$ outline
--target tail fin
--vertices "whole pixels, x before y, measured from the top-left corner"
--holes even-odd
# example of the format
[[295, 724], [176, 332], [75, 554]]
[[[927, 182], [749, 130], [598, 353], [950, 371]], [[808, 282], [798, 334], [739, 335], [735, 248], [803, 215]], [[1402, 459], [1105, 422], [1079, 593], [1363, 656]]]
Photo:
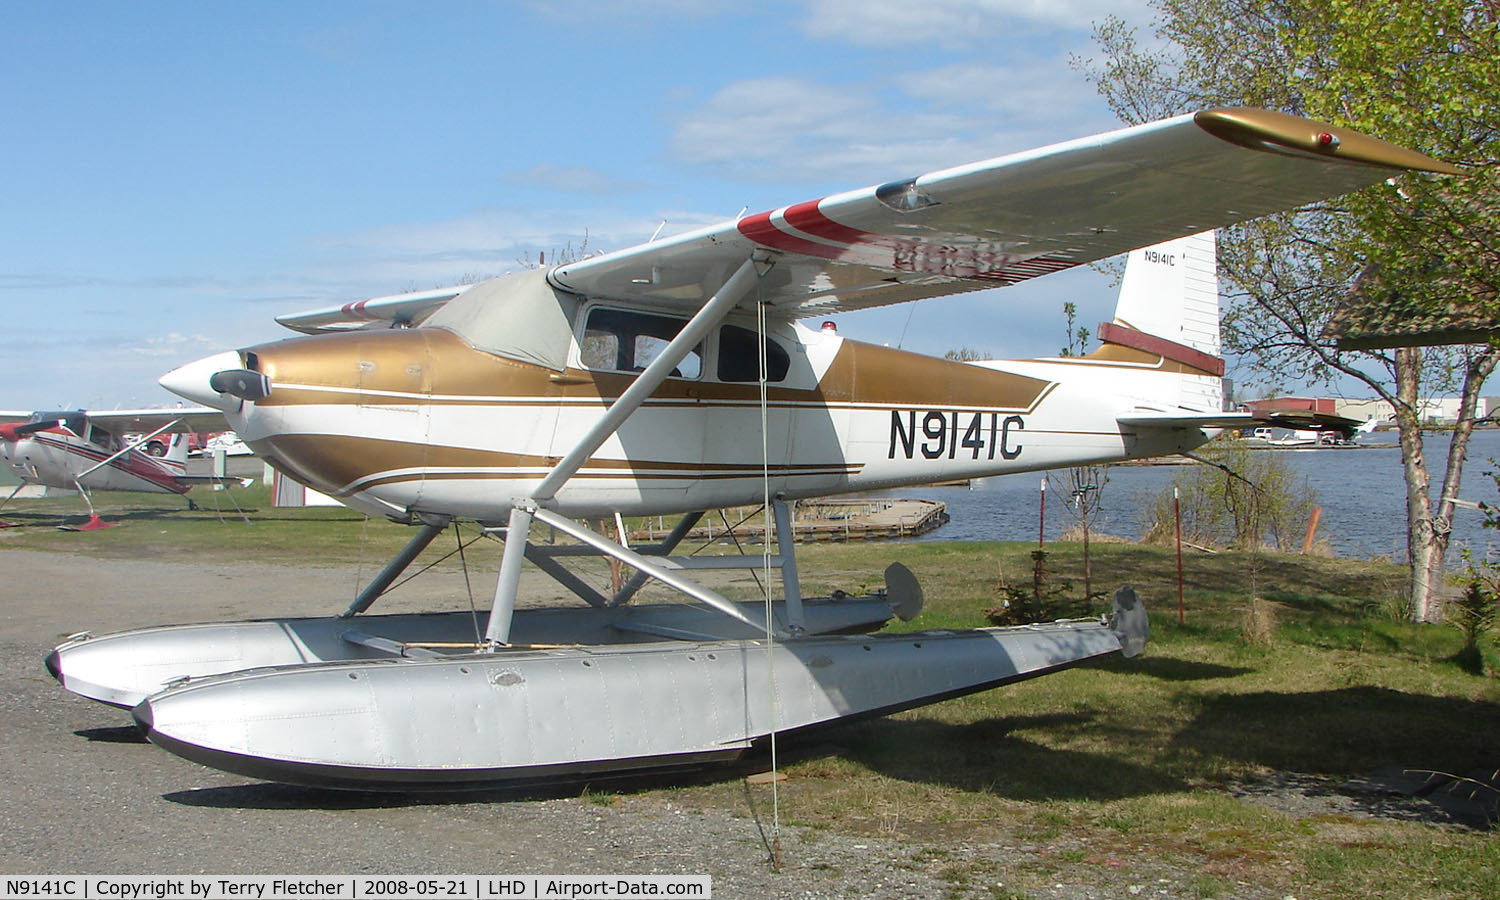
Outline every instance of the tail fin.
[[1209, 231], [1133, 251], [1129, 255], [1115, 314], [1115, 323], [1137, 331], [1192, 348], [1214, 358], [1220, 356], [1220, 335], [1215, 232]]
[[1220, 335], [1215, 233], [1209, 231], [1130, 252], [1113, 322], [1101, 325], [1099, 335], [1102, 344], [1112, 344], [1155, 355], [1174, 364], [1180, 374], [1178, 396], [1163, 399], [1186, 409], [1215, 412], [1221, 408], [1224, 364], [1220, 355]]
[[172, 464], [174, 468], [185, 471], [189, 450], [189, 436], [185, 433], [172, 433], [168, 449], [162, 458], [163, 461]]

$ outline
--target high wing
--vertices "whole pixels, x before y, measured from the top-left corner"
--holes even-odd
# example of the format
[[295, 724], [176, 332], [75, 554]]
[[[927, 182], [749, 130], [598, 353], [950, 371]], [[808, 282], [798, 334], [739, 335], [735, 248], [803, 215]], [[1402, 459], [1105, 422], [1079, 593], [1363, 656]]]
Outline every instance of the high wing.
[[697, 308], [752, 251], [768, 251], [780, 259], [758, 285], [756, 297], [797, 318], [1007, 285], [1188, 234], [1212, 229], [1344, 193], [1409, 169], [1457, 173], [1453, 167], [1344, 128], [1265, 110], [1221, 109], [1192, 114], [805, 202], [555, 268], [550, 275], [556, 286], [579, 294]]
[[229, 426], [222, 411], [204, 406], [174, 408], [96, 411], [85, 411], [88, 418], [107, 427], [116, 432], [152, 431], [176, 422], [168, 431], [179, 432], [208, 432], [228, 430]]
[[419, 325], [436, 310], [467, 289], [469, 285], [459, 286], [381, 297], [330, 307], [276, 317], [276, 321], [286, 327], [307, 334], [358, 329], [377, 326], [398, 327]]
[[[1460, 171], [1423, 155], [1334, 125], [1258, 109], [1216, 109], [1155, 122], [800, 203], [553, 268], [548, 277], [558, 288], [579, 294], [695, 311], [753, 253], [778, 260], [757, 284], [755, 298], [792, 319], [1004, 286], [1132, 250], [1338, 195], [1411, 169], [1456, 174]], [[279, 323], [306, 333], [419, 323], [468, 285], [379, 298], [280, 317]]]
[[[56, 415], [78, 412], [118, 432], [151, 431], [175, 422], [172, 432], [205, 432], [226, 430], [228, 426], [222, 411], [204, 406], [170, 408], [97, 411], [88, 410], [78, 411], [70, 410], [58, 411]], [[32, 422], [39, 413], [32, 411], [0, 411], [0, 424]], [[43, 415], [55, 415], [50, 411]]]

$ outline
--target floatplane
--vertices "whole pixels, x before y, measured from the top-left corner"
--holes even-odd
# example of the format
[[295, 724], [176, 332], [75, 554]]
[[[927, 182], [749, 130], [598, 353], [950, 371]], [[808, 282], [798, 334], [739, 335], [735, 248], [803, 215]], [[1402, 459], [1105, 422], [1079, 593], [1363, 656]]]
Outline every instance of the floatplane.
[[[275, 468], [357, 509], [418, 527], [411, 542], [341, 615], [76, 635], [49, 655], [46, 666], [72, 692], [132, 709], [151, 741], [190, 760], [259, 778], [344, 788], [435, 789], [711, 763], [736, 758], [772, 736], [912, 707], [1044, 674], [1108, 653], [1139, 654], [1147, 637], [1146, 611], [1123, 590], [1110, 617], [1024, 627], [873, 634], [893, 616], [911, 618], [923, 603], [918, 580], [899, 565], [886, 570], [886, 588], [868, 597], [802, 598], [787, 504], [801, 498], [1181, 453], [1252, 417], [1222, 411], [1213, 229], [1357, 189], [1408, 170], [1456, 173], [1446, 164], [1335, 126], [1256, 109], [1215, 109], [792, 205], [627, 249], [453, 288], [370, 300], [279, 318], [305, 335], [212, 356], [166, 374], [163, 387], [223, 412], [236, 434]], [[858, 342], [800, 320], [1014, 283], [1137, 249], [1100, 348], [1082, 357], [954, 362]], [[505, 539], [489, 614], [370, 615], [367, 608], [427, 543], [457, 519], [475, 520]], [[774, 521], [776, 553], [706, 558], [673, 553], [702, 510], [761, 503]], [[730, 601], [693, 574], [703, 567], [779, 568], [779, 598], [756, 605]], [[684, 515], [660, 545], [627, 547], [581, 522], [614, 515]], [[584, 600], [577, 608], [517, 609], [522, 561], [529, 561]], [[635, 571], [619, 590], [600, 591], [567, 565], [578, 554], [603, 554]], [[648, 578], [662, 582], [694, 603], [629, 604]], [[554, 529], [577, 543], [548, 544], [538, 532]]]
[[222, 431], [226, 426], [221, 410], [205, 407], [99, 411], [76, 410], [24, 412], [0, 412], [0, 459], [20, 482], [0, 506], [5, 507], [24, 487], [35, 484], [79, 492], [87, 508], [88, 520], [79, 526], [58, 526], [72, 530], [87, 531], [110, 527], [96, 512], [89, 491], [119, 491], [184, 494], [196, 485], [225, 483], [234, 479], [186, 474], [188, 443], [185, 431]]

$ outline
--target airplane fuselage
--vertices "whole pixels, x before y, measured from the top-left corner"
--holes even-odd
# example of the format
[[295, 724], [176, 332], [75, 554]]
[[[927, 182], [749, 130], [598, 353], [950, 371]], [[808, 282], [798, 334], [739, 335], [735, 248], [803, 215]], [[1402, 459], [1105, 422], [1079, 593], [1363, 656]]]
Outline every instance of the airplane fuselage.
[[13, 428], [0, 436], [0, 459], [22, 481], [55, 488], [163, 493], [185, 493], [190, 486], [180, 478], [184, 467], [171, 460], [158, 458], [134, 449], [100, 465], [121, 448], [112, 437], [92, 441], [78, 434], [66, 424], [60, 423], [48, 428], [17, 435]]
[[[790, 323], [772, 323], [767, 348], [770, 377], [763, 406], [757, 370], [739, 359], [750, 324], [731, 320], [645, 402], [548, 504], [564, 515], [663, 514], [760, 502], [766, 488], [788, 499], [871, 490], [1174, 453], [1202, 443], [1202, 431], [1134, 433], [1114, 421], [1121, 412], [1174, 394], [1183, 378], [1199, 377], [1168, 359], [1116, 346], [1083, 358], [975, 363], [955, 362], [853, 341]], [[234, 430], [261, 456], [299, 480], [360, 509], [397, 518], [423, 512], [501, 522], [632, 382], [627, 360], [590, 348], [598, 333], [581, 332], [561, 371], [480, 351], [445, 329], [428, 327], [305, 337], [249, 348], [240, 358], [271, 380], [271, 395], [226, 413]]]

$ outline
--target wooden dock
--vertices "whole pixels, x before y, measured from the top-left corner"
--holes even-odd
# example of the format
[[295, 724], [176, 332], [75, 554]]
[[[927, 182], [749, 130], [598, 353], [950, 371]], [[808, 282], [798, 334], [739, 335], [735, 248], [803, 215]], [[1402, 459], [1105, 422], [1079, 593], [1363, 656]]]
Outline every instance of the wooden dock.
[[[894, 539], [917, 536], [933, 530], [950, 520], [944, 502], [930, 500], [898, 498], [823, 498], [801, 501], [794, 505], [792, 526], [796, 543]], [[713, 541], [732, 537], [748, 543], [761, 543], [768, 521], [759, 507], [738, 507], [708, 512], [684, 540], [696, 542]], [[661, 538], [672, 526], [652, 519], [630, 534], [631, 542], [650, 542]]]

